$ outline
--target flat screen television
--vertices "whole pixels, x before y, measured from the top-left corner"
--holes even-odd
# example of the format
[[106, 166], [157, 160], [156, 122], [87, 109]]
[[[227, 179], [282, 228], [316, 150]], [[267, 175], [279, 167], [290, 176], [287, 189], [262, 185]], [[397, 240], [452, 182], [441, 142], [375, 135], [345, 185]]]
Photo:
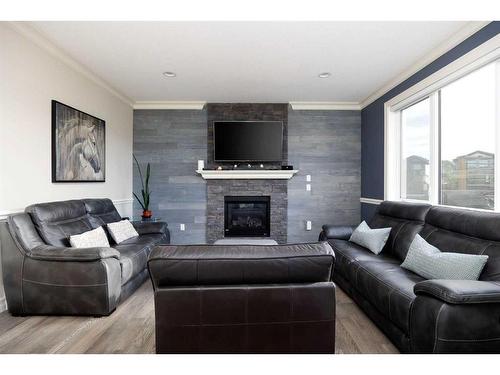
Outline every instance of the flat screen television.
[[214, 161], [219, 162], [278, 162], [282, 161], [283, 155], [283, 126], [282, 122], [276, 121], [214, 121], [213, 125], [214, 131]]

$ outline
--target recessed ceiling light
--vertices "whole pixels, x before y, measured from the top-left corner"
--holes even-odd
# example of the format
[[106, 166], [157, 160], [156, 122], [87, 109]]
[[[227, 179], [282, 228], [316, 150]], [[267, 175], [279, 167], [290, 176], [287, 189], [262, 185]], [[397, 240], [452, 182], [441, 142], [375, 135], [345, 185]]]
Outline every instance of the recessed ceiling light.
[[328, 78], [332, 75], [331, 74], [330, 72], [325, 72], [321, 73], [317, 76], [320, 78]]
[[165, 71], [167, 72], [163, 72], [163, 75], [166, 77], [171, 78], [176, 77], [176, 73], [169, 71]]

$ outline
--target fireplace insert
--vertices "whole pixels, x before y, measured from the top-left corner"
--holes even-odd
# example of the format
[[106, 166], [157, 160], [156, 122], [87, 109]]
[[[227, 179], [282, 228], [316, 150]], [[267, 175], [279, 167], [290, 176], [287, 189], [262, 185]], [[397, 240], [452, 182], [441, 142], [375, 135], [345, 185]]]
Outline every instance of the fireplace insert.
[[224, 199], [224, 229], [225, 237], [270, 237], [270, 196], [226, 196]]

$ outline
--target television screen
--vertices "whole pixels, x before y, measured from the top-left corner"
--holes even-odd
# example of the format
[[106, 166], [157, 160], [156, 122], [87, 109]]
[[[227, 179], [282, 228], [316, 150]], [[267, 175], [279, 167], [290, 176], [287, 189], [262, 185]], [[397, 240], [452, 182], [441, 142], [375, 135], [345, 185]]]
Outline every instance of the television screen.
[[214, 121], [214, 161], [249, 162], [249, 161], [258, 162], [263, 162], [282, 161], [283, 135], [283, 127], [282, 122], [274, 121]]

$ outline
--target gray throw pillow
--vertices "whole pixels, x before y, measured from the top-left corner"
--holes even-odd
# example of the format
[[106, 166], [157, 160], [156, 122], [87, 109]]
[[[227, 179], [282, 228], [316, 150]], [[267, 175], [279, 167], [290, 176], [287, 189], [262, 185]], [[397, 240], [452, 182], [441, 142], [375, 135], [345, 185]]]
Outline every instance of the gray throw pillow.
[[409, 250], [405, 259], [401, 266], [427, 279], [469, 280], [478, 280], [481, 273], [488, 259], [488, 255], [476, 255], [447, 252], [442, 252], [437, 248], [430, 244], [417, 234], [411, 244]]
[[364, 220], [354, 231], [351, 236], [349, 240], [350, 241], [364, 247], [368, 249], [375, 254], [379, 254], [384, 247], [390, 234], [391, 228], [387, 228], [371, 229]]

